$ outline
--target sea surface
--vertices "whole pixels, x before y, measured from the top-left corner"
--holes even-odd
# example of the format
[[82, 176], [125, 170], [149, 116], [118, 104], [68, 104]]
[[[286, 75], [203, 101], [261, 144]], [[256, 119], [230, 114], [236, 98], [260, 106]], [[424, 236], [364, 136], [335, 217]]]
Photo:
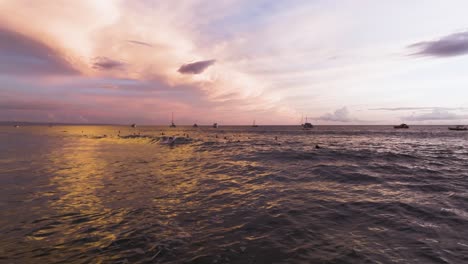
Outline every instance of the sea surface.
[[[0, 263], [468, 263], [468, 131], [450, 131], [444, 126], [413, 126], [409, 129], [398, 130], [388, 126], [319, 126], [307, 131], [291, 126], [229, 127], [185, 127], [69, 126], [0, 126]], [[169, 136], [177, 137], [172, 145]]]

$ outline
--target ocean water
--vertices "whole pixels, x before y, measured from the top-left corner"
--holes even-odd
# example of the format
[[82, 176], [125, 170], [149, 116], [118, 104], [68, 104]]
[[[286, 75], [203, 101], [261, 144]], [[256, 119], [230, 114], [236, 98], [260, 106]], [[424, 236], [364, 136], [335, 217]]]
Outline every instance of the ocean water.
[[[414, 126], [406, 130], [397, 130], [387, 126], [320, 126], [306, 132], [297, 127], [222, 127], [215, 129], [209, 127], [191, 128], [100, 126], [27, 126], [19, 128], [0, 126], [0, 263], [468, 263], [468, 131], [450, 131], [444, 126]], [[173, 145], [161, 136], [177, 136]]]

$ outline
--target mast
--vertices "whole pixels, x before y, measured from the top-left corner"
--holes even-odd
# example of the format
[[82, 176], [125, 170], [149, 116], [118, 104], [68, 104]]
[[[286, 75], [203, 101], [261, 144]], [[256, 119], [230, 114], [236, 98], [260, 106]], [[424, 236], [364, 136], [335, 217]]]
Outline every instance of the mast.
[[174, 122], [174, 115], [172, 111], [171, 123], [170, 127], [176, 127], [176, 126]]

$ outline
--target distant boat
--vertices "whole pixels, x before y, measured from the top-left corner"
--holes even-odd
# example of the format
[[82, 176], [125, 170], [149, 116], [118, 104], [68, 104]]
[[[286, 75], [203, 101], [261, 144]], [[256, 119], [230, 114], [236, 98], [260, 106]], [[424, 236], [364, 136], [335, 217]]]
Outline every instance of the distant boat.
[[175, 128], [176, 126], [174, 122], [174, 116], [172, 111], [172, 116], [171, 123], [170, 127]]
[[399, 126], [394, 126], [395, 129], [407, 129], [410, 127], [408, 125], [403, 123], [404, 124], [397, 125]]
[[193, 126], [195, 128], [199, 127], [198, 126], [197, 123], [194, 123]]
[[132, 124], [131, 126], [132, 128], [136, 128], [136, 124]]
[[15, 128], [19, 128], [21, 126], [17, 125], [14, 125]]
[[458, 125], [454, 127], [450, 127], [447, 129], [452, 130], [460, 131], [464, 131], [468, 130], [468, 127], [460, 125]]
[[252, 127], [258, 127], [258, 125], [256, 125], [255, 120], [253, 120], [253, 123]]
[[213, 126], [213, 128], [218, 128], [218, 124], [216, 123], [214, 123]]
[[306, 116], [306, 121], [303, 125], [302, 123], [302, 127], [305, 129], [309, 129], [313, 128], [313, 126], [309, 121], [308, 123], [308, 119]]

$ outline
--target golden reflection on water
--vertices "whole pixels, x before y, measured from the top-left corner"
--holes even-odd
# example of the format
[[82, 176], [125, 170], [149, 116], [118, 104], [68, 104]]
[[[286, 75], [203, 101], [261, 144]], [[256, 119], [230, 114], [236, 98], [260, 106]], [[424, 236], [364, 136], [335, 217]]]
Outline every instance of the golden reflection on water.
[[[63, 224], [54, 228], [60, 230], [61, 236], [49, 236], [43, 235], [48, 230], [37, 230], [31, 238], [37, 240], [47, 237], [52, 244], [61, 245], [74, 241], [91, 237], [99, 238], [87, 241], [81, 246], [83, 250], [92, 248], [105, 249], [121, 238], [125, 236], [125, 223], [129, 212], [138, 208], [152, 206], [169, 220], [177, 216], [179, 211], [173, 208], [186, 208], [191, 205], [187, 199], [201, 186], [200, 179], [204, 172], [202, 166], [187, 166], [187, 164], [198, 164], [197, 161], [208, 159], [204, 153], [194, 153], [193, 146], [182, 145], [172, 148], [166, 145], [153, 144], [147, 139], [138, 138], [134, 139], [124, 139], [114, 136], [96, 139], [89, 136], [99, 135], [102, 131], [93, 131], [88, 127], [83, 134], [78, 126], [76, 128], [68, 129], [64, 137], [69, 137], [64, 145], [49, 154], [51, 179], [50, 184], [56, 188], [56, 199], [49, 199], [50, 208], [56, 211]], [[153, 224], [159, 220], [151, 219]], [[86, 230], [95, 230], [90, 232]]]
[[67, 209], [74, 211], [91, 212], [95, 212], [101, 210], [101, 202], [97, 194], [102, 185], [102, 179], [106, 166], [106, 162], [97, 156], [98, 142], [86, 142], [86, 144], [80, 144], [79, 142], [72, 145], [66, 145], [51, 155], [51, 161], [55, 164], [51, 167], [56, 168], [51, 179], [51, 183], [57, 186], [57, 190], [62, 193], [59, 199], [52, 202], [52, 207], [62, 210]]
[[[54, 240], [55, 248], [66, 247], [62, 245], [68, 243], [92, 237], [100, 237], [83, 243], [83, 247], [99, 248], [108, 245], [116, 239], [116, 234], [103, 228], [112, 224], [119, 223], [122, 219], [122, 213], [108, 214], [112, 210], [103, 206], [103, 201], [101, 191], [105, 188], [103, 180], [106, 174], [108, 164], [104, 158], [100, 155], [100, 142], [83, 138], [78, 138], [78, 140], [67, 141], [67, 143], [50, 154], [49, 159], [51, 162], [50, 171], [52, 176], [49, 183], [56, 188], [56, 199], [49, 199], [50, 206], [59, 217], [62, 225], [58, 224], [54, 227], [61, 235], [47, 238]], [[47, 230], [38, 230], [32, 237], [37, 240], [41, 238], [41, 232], [47, 232]], [[87, 230], [95, 230], [90, 232]]]

